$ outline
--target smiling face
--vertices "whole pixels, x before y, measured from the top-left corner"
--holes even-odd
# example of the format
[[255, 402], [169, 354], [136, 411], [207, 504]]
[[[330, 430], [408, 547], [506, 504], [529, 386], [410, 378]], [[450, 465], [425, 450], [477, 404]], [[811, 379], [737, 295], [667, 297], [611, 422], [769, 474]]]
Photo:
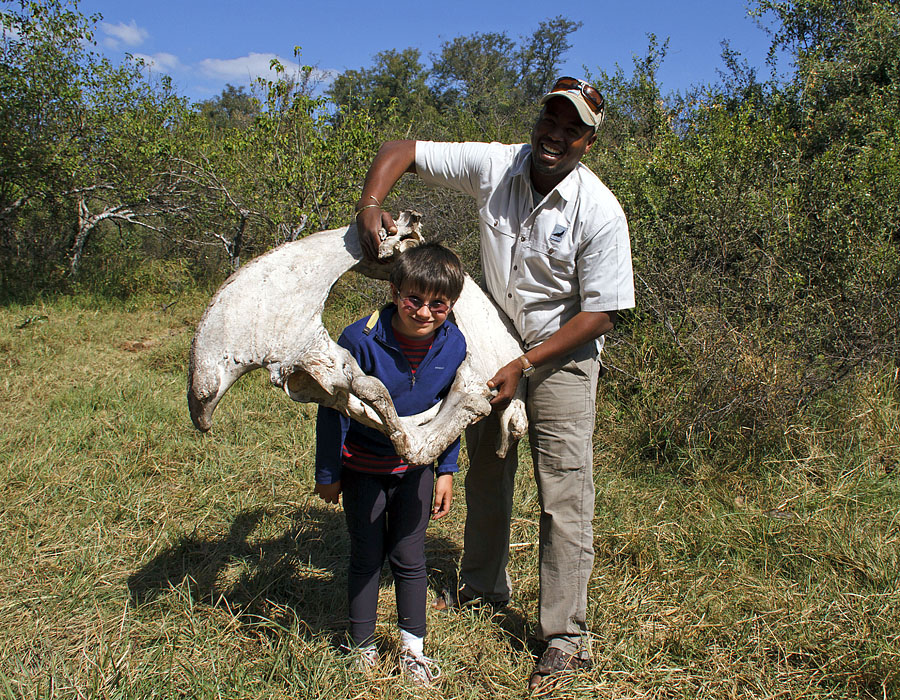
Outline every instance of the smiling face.
[[580, 119], [574, 106], [567, 98], [551, 98], [545, 105], [532, 131], [531, 176], [532, 183], [541, 194], [547, 194], [575, 168], [585, 153], [589, 150], [595, 139], [594, 130]]
[[[392, 319], [392, 326], [394, 331], [411, 338], [424, 339], [432, 335], [445, 321], [449, 312], [451, 304], [447, 299], [414, 290], [404, 289], [398, 290], [396, 286], [391, 284], [392, 297], [398, 308]], [[446, 311], [439, 313], [432, 310], [429, 305], [438, 302], [442, 302], [448, 307]], [[418, 302], [422, 302], [420, 308], [414, 308]]]

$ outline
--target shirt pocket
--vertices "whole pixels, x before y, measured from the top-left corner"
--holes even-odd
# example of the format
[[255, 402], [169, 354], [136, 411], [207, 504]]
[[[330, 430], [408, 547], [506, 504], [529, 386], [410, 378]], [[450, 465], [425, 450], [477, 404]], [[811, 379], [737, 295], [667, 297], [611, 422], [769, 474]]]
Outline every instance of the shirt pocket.
[[502, 241], [508, 246], [515, 238], [515, 234], [511, 229], [509, 222], [499, 217], [493, 216], [488, 212], [483, 209], [478, 213], [481, 219], [492, 239]]
[[575, 274], [577, 249], [571, 231], [565, 222], [543, 225], [538, 221], [528, 244], [532, 257], [543, 262], [543, 266], [552, 274], [564, 278], [570, 277]]

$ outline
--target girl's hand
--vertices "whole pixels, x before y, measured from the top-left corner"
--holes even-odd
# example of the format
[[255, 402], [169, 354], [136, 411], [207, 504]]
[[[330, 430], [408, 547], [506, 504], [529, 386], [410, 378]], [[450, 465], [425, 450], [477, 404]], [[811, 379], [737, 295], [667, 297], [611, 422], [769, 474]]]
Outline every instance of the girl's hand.
[[432, 519], [439, 519], [445, 516], [449, 512], [452, 501], [453, 473], [439, 474], [435, 482], [434, 495], [434, 502], [432, 510]]
[[337, 481], [331, 484], [322, 484], [316, 483], [314, 491], [321, 499], [328, 503], [339, 504], [339, 495], [341, 491], [341, 481]]

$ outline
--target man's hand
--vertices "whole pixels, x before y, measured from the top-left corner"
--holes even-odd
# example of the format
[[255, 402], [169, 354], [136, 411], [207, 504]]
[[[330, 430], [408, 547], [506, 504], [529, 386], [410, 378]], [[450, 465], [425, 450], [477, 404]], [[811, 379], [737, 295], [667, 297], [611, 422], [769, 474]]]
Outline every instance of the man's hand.
[[434, 502], [432, 510], [432, 519], [439, 519], [445, 516], [449, 512], [452, 501], [452, 491], [453, 473], [439, 474], [435, 482], [434, 495]]
[[522, 376], [522, 366], [519, 360], [517, 359], [502, 367], [487, 383], [489, 388], [496, 389], [497, 393], [490, 401], [491, 405], [499, 409], [505, 408], [509, 403], [515, 393]]
[[375, 206], [362, 209], [357, 213], [356, 220], [358, 237], [364, 254], [368, 259], [378, 260], [378, 249], [381, 242], [381, 231], [386, 230], [389, 235], [397, 232], [397, 227], [390, 213], [382, 211], [379, 207]]
[[[527, 351], [527, 359], [534, 367], [539, 367], [557, 358], [562, 357], [576, 348], [606, 333], [614, 327], [617, 316], [616, 311], [600, 312], [592, 312], [580, 311], [545, 341]], [[496, 389], [497, 393], [489, 402], [496, 408], [504, 409], [514, 395], [523, 374], [522, 362], [517, 358], [500, 369], [487, 383], [489, 388]]]
[[316, 483], [314, 491], [321, 499], [328, 503], [337, 504], [339, 503], [339, 495], [341, 491], [341, 481], [337, 481], [331, 484], [322, 484]]
[[405, 172], [415, 173], [415, 141], [404, 140], [385, 142], [381, 147], [375, 157], [367, 173], [360, 199], [356, 206], [357, 212], [356, 222], [358, 235], [364, 255], [371, 260], [376, 260], [380, 241], [380, 233], [383, 228], [390, 234], [397, 232], [397, 228], [390, 214], [381, 210], [381, 205], [392, 188]]

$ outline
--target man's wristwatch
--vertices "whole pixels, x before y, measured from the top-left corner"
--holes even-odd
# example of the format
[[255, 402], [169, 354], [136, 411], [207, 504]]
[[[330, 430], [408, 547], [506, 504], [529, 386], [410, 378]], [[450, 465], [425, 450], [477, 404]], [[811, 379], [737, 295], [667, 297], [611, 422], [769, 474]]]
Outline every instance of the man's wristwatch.
[[534, 374], [536, 368], [535, 368], [524, 354], [518, 358], [522, 368], [522, 373], [523, 377], [527, 378]]

